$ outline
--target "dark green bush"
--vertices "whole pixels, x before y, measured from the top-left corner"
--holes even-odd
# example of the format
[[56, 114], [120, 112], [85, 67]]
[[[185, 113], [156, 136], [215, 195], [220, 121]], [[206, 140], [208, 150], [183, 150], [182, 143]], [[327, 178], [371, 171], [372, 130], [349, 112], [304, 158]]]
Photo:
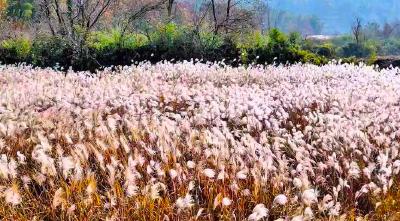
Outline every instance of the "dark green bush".
[[349, 43], [343, 47], [342, 48], [342, 56], [345, 57], [349, 57], [354, 56], [358, 58], [368, 57], [374, 52], [374, 48], [368, 46], [364, 44], [350, 43]]
[[333, 45], [329, 43], [327, 43], [317, 46], [315, 50], [317, 55], [323, 56], [329, 58], [334, 58], [336, 55], [335, 50]]
[[328, 59], [326, 57], [322, 56], [320, 56], [311, 52], [304, 50], [295, 50], [293, 52], [295, 59], [293, 59], [302, 63], [309, 63], [317, 65], [321, 65], [326, 64], [328, 63]]
[[341, 61], [341, 63], [354, 64], [358, 64], [359, 62], [359, 60], [354, 56], [349, 57], [340, 59]]
[[388, 38], [390, 39], [385, 39], [382, 44], [380, 48], [378, 49], [378, 53], [382, 55], [394, 55], [399, 56], [400, 54], [400, 39], [392, 38]]
[[67, 68], [72, 65], [73, 49], [68, 43], [68, 41], [62, 39], [62, 38], [46, 36], [42, 36], [35, 39], [32, 46], [32, 64], [41, 67], [58, 67], [56, 66]]
[[285, 34], [276, 29], [272, 29], [269, 34], [269, 41], [267, 45], [267, 51], [270, 55], [269, 56], [276, 59], [278, 62], [282, 62], [291, 60], [291, 46], [292, 46], [287, 37]]
[[31, 51], [32, 45], [30, 40], [26, 38], [18, 38], [14, 39], [10, 39], [2, 41], [0, 45], [0, 61], [1, 61], [7, 64], [26, 62], [30, 62], [31, 58]]

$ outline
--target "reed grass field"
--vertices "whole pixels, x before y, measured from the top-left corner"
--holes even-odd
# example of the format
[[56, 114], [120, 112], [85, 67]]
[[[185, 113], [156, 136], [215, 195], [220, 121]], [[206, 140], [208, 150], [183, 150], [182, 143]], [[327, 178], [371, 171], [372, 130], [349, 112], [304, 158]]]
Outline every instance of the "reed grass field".
[[0, 66], [0, 219], [5, 220], [265, 220], [400, 220], [400, 154], [400, 84], [399, 69], [375, 70], [372, 66], [330, 63], [321, 67], [313, 65], [229, 67], [222, 64], [181, 62], [175, 64], [163, 62], [153, 65], [147, 63], [99, 71], [95, 74], [70, 71], [66, 73], [27, 66]]

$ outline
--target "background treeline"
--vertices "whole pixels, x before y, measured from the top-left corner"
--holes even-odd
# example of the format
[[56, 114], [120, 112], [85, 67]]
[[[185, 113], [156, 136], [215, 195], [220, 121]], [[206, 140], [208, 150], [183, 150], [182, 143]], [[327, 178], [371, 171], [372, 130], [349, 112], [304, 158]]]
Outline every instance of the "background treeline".
[[[137, 61], [187, 60], [196, 59], [207, 61], [222, 61], [231, 65], [250, 64], [307, 62], [317, 64], [327, 63], [331, 59], [343, 58], [344, 62], [355, 62], [359, 57], [374, 63], [377, 55], [400, 54], [400, 41], [398, 37], [396, 24], [388, 24], [383, 27], [372, 23], [364, 26], [359, 19], [355, 20], [351, 35], [318, 39], [306, 36], [300, 32], [283, 33], [277, 29], [282, 23], [281, 19], [286, 14], [278, 13], [269, 7], [269, 1], [247, 0], [202, 0], [198, 1], [172, 0], [20, 0], [0, 0], [0, 28], [3, 30], [0, 35], [0, 62], [5, 63], [17, 63], [24, 62], [42, 67], [55, 67], [66, 68], [71, 67], [76, 70], [94, 70], [106, 66], [127, 65]], [[316, 18], [307, 19], [303, 17], [301, 21], [307, 29], [307, 33], [316, 34], [320, 32], [321, 26]]]
[[276, 29], [272, 29], [266, 35], [259, 32], [250, 33], [239, 38], [227, 37], [210, 32], [202, 31], [198, 33], [185, 26], [178, 26], [173, 23], [168, 23], [149, 33], [149, 37], [140, 33], [130, 33], [123, 36], [120, 30], [100, 31], [92, 32], [85, 42], [85, 52], [78, 53], [68, 41], [60, 37], [46, 36], [38, 37], [32, 40], [25, 38], [12, 39], [3, 41], [0, 47], [0, 60], [8, 64], [24, 62], [42, 67], [57, 67], [64, 68], [71, 67], [76, 70], [93, 70], [103, 67], [118, 65], [128, 65], [138, 61], [145, 61], [158, 62], [164, 60], [177, 61], [195, 59], [205, 61], [223, 61], [227, 64], [235, 66], [241, 64], [285, 63], [304, 62], [318, 64], [323, 64], [328, 62], [327, 58], [302, 49], [300, 44], [301, 40], [300, 35], [293, 33], [288, 36]]
[[[398, 0], [281, 0], [277, 1], [271, 1], [271, 7], [279, 11], [283, 11], [290, 14], [311, 15], [319, 19], [320, 22], [323, 26], [322, 34], [339, 34], [348, 33], [351, 27], [354, 22], [354, 18], [359, 17], [366, 23], [371, 22], [375, 22], [383, 26], [386, 23], [398, 23], [400, 18], [399, 15], [400, 5]], [[303, 33], [310, 34], [302, 30], [299, 30]], [[283, 24], [280, 28], [285, 28]]]

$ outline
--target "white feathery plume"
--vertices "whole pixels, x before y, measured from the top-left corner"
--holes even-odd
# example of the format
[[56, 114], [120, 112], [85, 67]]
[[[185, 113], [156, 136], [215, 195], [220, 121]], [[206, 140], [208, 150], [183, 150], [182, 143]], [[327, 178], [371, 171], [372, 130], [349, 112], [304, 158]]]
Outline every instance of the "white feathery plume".
[[318, 194], [316, 190], [312, 189], [308, 189], [304, 191], [303, 190], [302, 196], [302, 200], [305, 205], [310, 206], [313, 204], [318, 202], [317, 195], [318, 197]]
[[203, 170], [203, 174], [207, 177], [210, 178], [214, 178], [215, 174], [215, 171], [213, 169], [207, 168]]
[[10, 188], [6, 189], [4, 192], [5, 201], [10, 204], [15, 205], [13, 206], [20, 204], [22, 202], [22, 198], [20, 194], [18, 185], [17, 184], [13, 184]]
[[255, 221], [261, 220], [269, 215], [269, 211], [265, 206], [264, 204], [257, 204], [253, 209], [253, 211], [248, 218], [248, 220]]
[[282, 206], [286, 205], [286, 204], [288, 201], [287, 197], [285, 195], [281, 194], [277, 195], [274, 199], [273, 204], [277, 204]]

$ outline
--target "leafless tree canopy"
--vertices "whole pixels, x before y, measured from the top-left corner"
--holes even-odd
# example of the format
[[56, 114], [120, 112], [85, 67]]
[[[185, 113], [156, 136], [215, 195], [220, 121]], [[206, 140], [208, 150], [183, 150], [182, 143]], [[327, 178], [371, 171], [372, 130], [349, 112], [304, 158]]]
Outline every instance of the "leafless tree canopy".
[[214, 33], [218, 33], [221, 31], [228, 33], [237, 30], [243, 29], [251, 25], [253, 21], [252, 19], [254, 14], [254, 8], [251, 7], [251, 1], [245, 0], [220, 0], [222, 1], [211, 0], [211, 12], [213, 23]]
[[60, 35], [72, 38], [76, 37], [77, 34], [89, 32], [99, 25], [100, 21], [106, 17], [113, 17], [114, 22], [119, 23], [122, 27], [122, 29], [127, 29], [130, 23], [137, 19], [141, 19], [151, 11], [162, 10], [166, 5], [168, 12], [168, 16], [172, 16], [172, 9], [174, 4], [174, 0], [153, 0], [147, 1], [113, 0], [38, 0], [42, 11], [42, 16], [44, 20], [48, 25], [50, 32], [55, 35]]
[[52, 34], [58, 34], [72, 38], [76, 37], [77, 32], [81, 31], [83, 32], [87, 32], [94, 28], [94, 27], [104, 15], [108, 9], [111, 5], [116, 3], [116, 0], [67, 0], [63, 1], [59, 0], [40, 0], [40, 5], [47, 23]]
[[361, 41], [362, 29], [361, 19], [360, 18], [356, 18], [356, 20], [352, 27], [352, 32], [355, 40], [357, 44], [360, 44]]

